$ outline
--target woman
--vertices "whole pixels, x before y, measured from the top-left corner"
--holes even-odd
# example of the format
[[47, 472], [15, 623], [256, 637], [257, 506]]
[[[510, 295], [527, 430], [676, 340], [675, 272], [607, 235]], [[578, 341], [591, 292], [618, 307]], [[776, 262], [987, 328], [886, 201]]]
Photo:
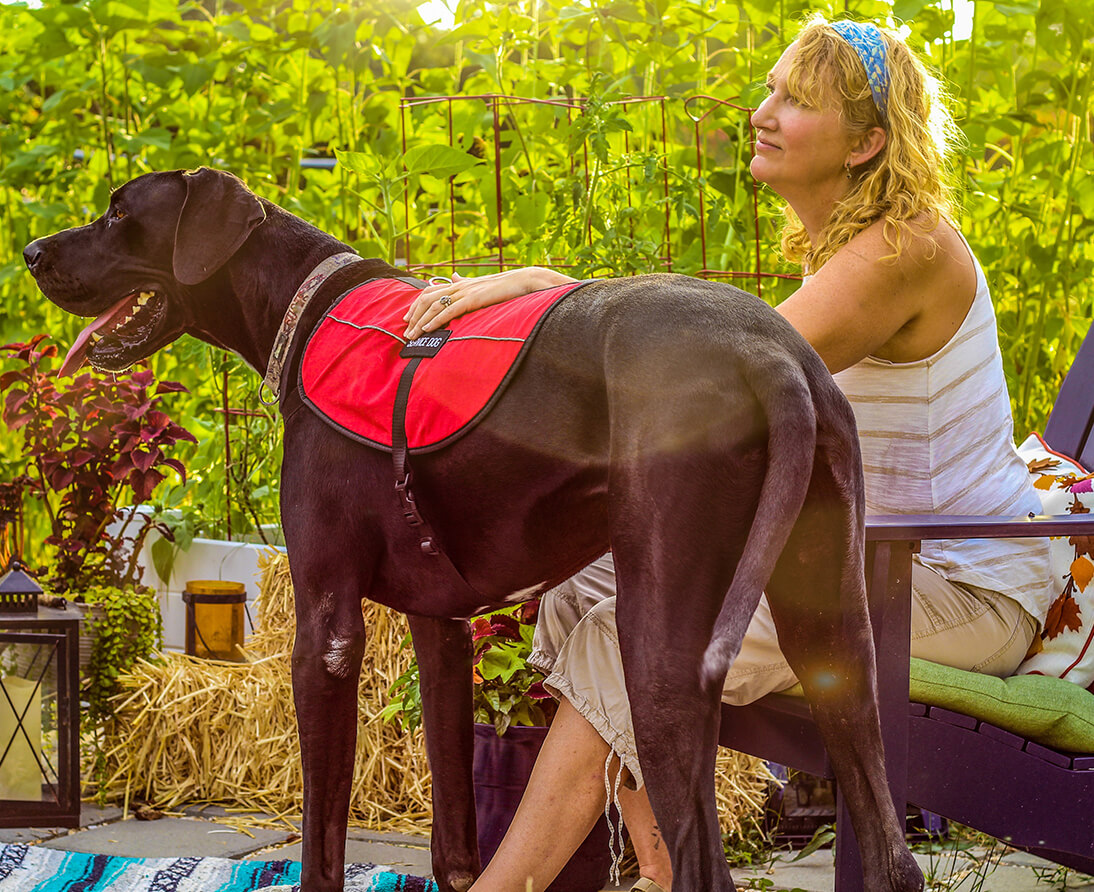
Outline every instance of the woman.
[[[757, 136], [750, 172], [788, 202], [784, 252], [802, 263], [807, 278], [777, 309], [818, 351], [854, 407], [862, 447], [868, 513], [1020, 514], [1039, 511], [1039, 502], [1016, 451], [992, 305], [983, 272], [950, 218], [950, 196], [940, 174], [954, 126], [938, 100], [938, 84], [896, 35], [866, 24], [810, 20], [768, 75], [769, 95], [751, 117]], [[483, 891], [545, 888], [605, 807], [605, 765], [622, 763], [635, 788], [619, 790], [619, 799], [640, 863], [639, 890], [671, 890], [671, 865], [642, 786], [614, 630], [614, 571], [609, 554], [543, 598], [534, 657], [561, 705], [507, 839], [472, 889]], [[1045, 541], [926, 542], [912, 569], [912, 655], [999, 676], [1012, 675], [1035, 639], [1051, 599]], [[409, 338], [443, 325], [462, 312], [569, 280], [545, 269], [524, 269], [426, 288], [407, 314]], [[768, 605], [762, 601], [724, 686], [723, 700], [740, 704], [791, 686], [797, 681], [780, 653]]]

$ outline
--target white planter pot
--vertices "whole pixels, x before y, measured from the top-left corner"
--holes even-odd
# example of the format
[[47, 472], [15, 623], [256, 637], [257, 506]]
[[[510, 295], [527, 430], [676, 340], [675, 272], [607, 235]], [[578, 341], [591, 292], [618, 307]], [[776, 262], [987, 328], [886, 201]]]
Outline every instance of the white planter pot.
[[[179, 551], [176, 556], [169, 580], [162, 580], [156, 572], [151, 554], [151, 547], [159, 534], [151, 533], [145, 543], [139, 561], [143, 568], [142, 582], [156, 590], [160, 597], [160, 606], [164, 624], [164, 649], [181, 651], [185, 649], [185, 605], [182, 599], [182, 593], [188, 580], [218, 580], [239, 582], [245, 584], [247, 595], [247, 610], [250, 617], [254, 618], [253, 600], [258, 596], [260, 580], [259, 557], [270, 550], [270, 546], [210, 539], [194, 539], [187, 551]], [[252, 629], [248, 620], [245, 624], [245, 632], [248, 636]]]

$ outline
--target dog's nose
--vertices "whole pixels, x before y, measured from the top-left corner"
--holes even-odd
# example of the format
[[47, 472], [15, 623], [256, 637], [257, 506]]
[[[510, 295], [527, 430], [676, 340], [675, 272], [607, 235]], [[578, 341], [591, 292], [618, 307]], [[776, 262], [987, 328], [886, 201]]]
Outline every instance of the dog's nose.
[[40, 262], [45, 253], [40, 240], [35, 240], [26, 246], [23, 252], [24, 259], [29, 270], [33, 272]]

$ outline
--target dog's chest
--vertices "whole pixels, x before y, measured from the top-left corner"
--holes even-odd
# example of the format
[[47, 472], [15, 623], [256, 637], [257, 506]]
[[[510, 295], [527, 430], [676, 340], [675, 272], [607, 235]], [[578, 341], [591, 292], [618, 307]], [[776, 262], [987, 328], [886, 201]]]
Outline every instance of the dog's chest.
[[406, 442], [412, 451], [429, 451], [449, 444], [485, 417], [515, 373], [525, 353], [552, 308], [581, 283], [567, 284], [456, 318], [445, 330], [424, 335], [410, 345], [402, 334], [405, 328], [404, 316], [418, 288], [398, 279], [376, 279], [356, 287], [340, 297], [315, 327], [304, 348], [298, 384], [303, 401], [322, 418], [346, 436], [387, 451], [392, 448], [395, 411], [400, 381], [412, 374], [412, 382], [404, 382]]

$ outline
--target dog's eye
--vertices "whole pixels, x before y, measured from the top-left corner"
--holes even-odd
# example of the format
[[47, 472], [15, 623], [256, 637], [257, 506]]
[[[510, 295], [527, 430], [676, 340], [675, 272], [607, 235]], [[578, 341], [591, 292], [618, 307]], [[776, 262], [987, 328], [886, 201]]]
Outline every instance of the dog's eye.
[[126, 217], [127, 213], [123, 210], [119, 208], [112, 208], [107, 218], [111, 221], [117, 221]]

